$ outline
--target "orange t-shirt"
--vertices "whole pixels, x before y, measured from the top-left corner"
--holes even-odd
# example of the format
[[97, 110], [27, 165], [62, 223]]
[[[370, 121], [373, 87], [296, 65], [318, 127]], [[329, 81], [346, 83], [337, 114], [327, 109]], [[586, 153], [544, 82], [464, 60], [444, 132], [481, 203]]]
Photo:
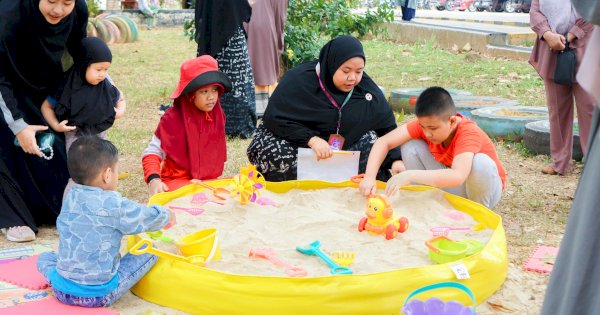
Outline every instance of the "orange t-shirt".
[[427, 143], [430, 151], [436, 160], [447, 167], [451, 167], [454, 157], [462, 153], [471, 152], [475, 154], [479, 153], [483, 153], [487, 155], [495, 162], [504, 188], [506, 176], [506, 172], [499, 160], [493, 143], [484, 131], [478, 127], [476, 123], [466, 118], [460, 114], [456, 115], [462, 119], [458, 125], [456, 132], [449, 146], [445, 148], [440, 144], [434, 144], [428, 140], [423, 131], [416, 118], [407, 123], [407, 128], [410, 136], [415, 139], [422, 139]]

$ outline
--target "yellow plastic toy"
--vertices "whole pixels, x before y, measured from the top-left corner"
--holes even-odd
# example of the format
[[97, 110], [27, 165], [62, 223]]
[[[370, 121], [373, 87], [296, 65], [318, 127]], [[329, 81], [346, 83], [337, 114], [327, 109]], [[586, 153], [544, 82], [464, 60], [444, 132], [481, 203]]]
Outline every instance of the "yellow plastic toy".
[[371, 195], [368, 200], [368, 204], [366, 212], [366, 216], [361, 219], [358, 225], [359, 232], [366, 231], [372, 235], [385, 235], [386, 241], [396, 237], [398, 232], [403, 233], [408, 229], [409, 223], [408, 218], [397, 215], [392, 208], [388, 198], [384, 195], [376, 194], [378, 195]]
[[245, 204], [249, 202], [255, 202], [260, 195], [260, 190], [265, 187], [266, 182], [262, 174], [256, 170], [255, 166], [250, 164], [248, 166], [240, 168], [240, 174], [236, 175], [232, 178], [231, 184], [229, 185], [232, 197], [237, 197], [239, 204]]

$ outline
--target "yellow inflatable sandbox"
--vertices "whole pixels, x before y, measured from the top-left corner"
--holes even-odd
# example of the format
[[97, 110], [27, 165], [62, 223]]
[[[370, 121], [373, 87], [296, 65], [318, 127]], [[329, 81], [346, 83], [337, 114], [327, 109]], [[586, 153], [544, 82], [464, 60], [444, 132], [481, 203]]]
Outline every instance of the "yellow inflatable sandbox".
[[[352, 314], [362, 315], [375, 314], [399, 314], [405, 299], [413, 290], [426, 285], [447, 281], [458, 281], [450, 266], [462, 262], [468, 269], [471, 279], [459, 281], [471, 289], [479, 304], [490, 296], [502, 285], [506, 277], [508, 266], [505, 234], [500, 216], [478, 203], [446, 193], [446, 198], [456, 209], [468, 214], [481, 223], [494, 231], [489, 241], [479, 253], [451, 263], [396, 270], [378, 273], [357, 275], [343, 275], [301, 278], [242, 275], [226, 273], [166, 258], [159, 258], [155, 266], [132, 289], [134, 294], [151, 302], [193, 314], [214, 315], [246, 314], [250, 315], [263, 314], [317, 315]], [[352, 181], [337, 183], [317, 181], [289, 181], [277, 183], [267, 183], [266, 189], [280, 194], [292, 189], [311, 189], [357, 187]], [[172, 192], [162, 193], [152, 197], [150, 203], [164, 204], [174, 199], [205, 190], [201, 186], [189, 185]], [[472, 303], [469, 297], [458, 290], [440, 289], [427, 294], [419, 295], [419, 299], [424, 300], [434, 295], [445, 300], [455, 299], [466, 305]], [[229, 180], [218, 180], [210, 183], [216, 187], [226, 187]], [[434, 188], [412, 186], [404, 189], [423, 191]], [[129, 246], [133, 245], [139, 237], [129, 238]], [[378, 182], [379, 188], [383, 188], [384, 183]]]

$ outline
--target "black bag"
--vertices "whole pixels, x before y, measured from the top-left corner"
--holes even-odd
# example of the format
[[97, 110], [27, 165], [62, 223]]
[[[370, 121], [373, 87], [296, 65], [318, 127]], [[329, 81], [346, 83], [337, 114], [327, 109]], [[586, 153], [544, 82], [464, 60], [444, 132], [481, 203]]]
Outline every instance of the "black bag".
[[559, 52], [557, 56], [556, 66], [554, 74], [554, 82], [558, 84], [571, 86], [575, 80], [575, 71], [576, 59], [577, 57], [575, 52], [569, 48], [569, 43], [567, 39], [566, 43], [565, 48], [562, 52]]

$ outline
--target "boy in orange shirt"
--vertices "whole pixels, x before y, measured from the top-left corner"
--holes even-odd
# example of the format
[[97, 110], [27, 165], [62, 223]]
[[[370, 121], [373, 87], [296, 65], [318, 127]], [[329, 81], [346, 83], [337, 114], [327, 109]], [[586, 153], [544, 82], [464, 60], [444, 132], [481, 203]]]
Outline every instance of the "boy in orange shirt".
[[505, 182], [506, 174], [499, 160], [493, 144], [488, 136], [472, 121], [457, 113], [454, 103], [450, 95], [445, 89], [438, 87], [427, 88], [419, 97], [416, 106], [416, 118], [378, 139], [371, 150], [364, 178], [360, 184], [360, 192], [366, 196], [376, 193], [375, 177], [381, 163], [390, 149], [400, 146], [405, 169], [394, 176], [387, 182], [386, 194], [391, 195], [402, 186], [413, 184], [427, 185], [440, 188], [450, 193], [464, 197], [492, 208], [499, 202]]

